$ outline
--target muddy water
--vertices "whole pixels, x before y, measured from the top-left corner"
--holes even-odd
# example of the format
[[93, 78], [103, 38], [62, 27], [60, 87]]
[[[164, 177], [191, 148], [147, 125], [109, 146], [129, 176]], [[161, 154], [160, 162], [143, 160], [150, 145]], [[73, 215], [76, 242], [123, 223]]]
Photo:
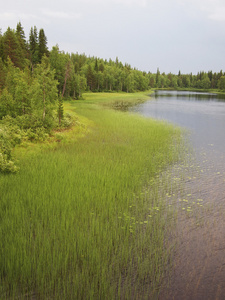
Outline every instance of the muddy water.
[[180, 300], [184, 299], [197, 300], [220, 300], [225, 299], [225, 99], [213, 94], [170, 91], [172, 92], [158, 91], [154, 95], [152, 99], [134, 109], [145, 116], [165, 120], [179, 125], [189, 130], [189, 140], [194, 152], [188, 153], [185, 162], [174, 167], [173, 172], [174, 181], [176, 180], [181, 188], [167, 196], [173, 197], [178, 206], [178, 215], [177, 224], [170, 238], [171, 244], [175, 243], [175, 250], [173, 255], [171, 272], [167, 274], [159, 299], [163, 300], [170, 299]]

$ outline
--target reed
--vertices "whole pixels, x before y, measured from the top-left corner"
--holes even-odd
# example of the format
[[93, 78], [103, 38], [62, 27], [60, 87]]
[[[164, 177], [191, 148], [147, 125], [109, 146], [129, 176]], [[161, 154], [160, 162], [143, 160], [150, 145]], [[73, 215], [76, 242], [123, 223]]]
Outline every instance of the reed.
[[[44, 148], [39, 151], [32, 150], [32, 155], [20, 155], [20, 173], [11, 175], [0, 175], [0, 278], [0, 299], [77, 299], [132, 299], [144, 299], [158, 292], [169, 253], [165, 247], [169, 207], [165, 201], [165, 187], [169, 183], [159, 178], [162, 171], [178, 159], [181, 134], [179, 129], [162, 122], [146, 119], [140, 116], [102, 108], [98, 101], [99, 94], [87, 94], [85, 101], [71, 102], [66, 104], [67, 108], [92, 124], [81, 138], [76, 139], [76, 132], [69, 134], [69, 141], [59, 143], [54, 147]], [[109, 94], [102, 103], [108, 99], [112, 102], [114, 95]]]

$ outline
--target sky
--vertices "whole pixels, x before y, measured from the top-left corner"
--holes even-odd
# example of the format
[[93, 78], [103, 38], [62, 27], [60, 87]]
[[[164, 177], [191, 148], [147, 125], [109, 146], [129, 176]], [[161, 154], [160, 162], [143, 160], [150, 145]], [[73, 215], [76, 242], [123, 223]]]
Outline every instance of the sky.
[[57, 44], [60, 50], [71, 53], [84, 53], [89, 56], [115, 60], [116, 56], [123, 64], [127, 63], [139, 70], [149, 72], [156, 73], [158, 68], [161, 72], [177, 74], [180, 70], [182, 74], [196, 73], [200, 71], [210, 71], [217, 72], [221, 70], [225, 71], [225, 0], [62, 0], [1, 0], [0, 19], [0, 26], [3, 34], [8, 27], [16, 29], [17, 22], [21, 22], [28, 40], [31, 27], [37, 26], [38, 31], [43, 28], [48, 40], [49, 51]]

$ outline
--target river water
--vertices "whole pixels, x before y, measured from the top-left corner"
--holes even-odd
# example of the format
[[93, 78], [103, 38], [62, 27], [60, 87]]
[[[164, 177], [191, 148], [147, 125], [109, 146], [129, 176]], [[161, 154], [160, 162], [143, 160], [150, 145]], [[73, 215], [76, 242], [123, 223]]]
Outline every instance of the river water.
[[168, 121], [187, 129], [189, 133], [188, 138], [192, 151], [187, 156], [186, 162], [174, 168], [174, 176], [183, 190], [172, 191], [171, 194], [178, 206], [178, 215], [176, 228], [171, 234], [171, 242], [176, 244], [172, 261], [172, 270], [166, 277], [159, 298], [161, 300], [171, 299], [180, 300], [184, 299], [191, 300], [216, 300], [225, 299], [225, 98], [216, 94], [178, 91], [156, 91], [147, 102], [135, 107], [135, 111], [144, 116]]

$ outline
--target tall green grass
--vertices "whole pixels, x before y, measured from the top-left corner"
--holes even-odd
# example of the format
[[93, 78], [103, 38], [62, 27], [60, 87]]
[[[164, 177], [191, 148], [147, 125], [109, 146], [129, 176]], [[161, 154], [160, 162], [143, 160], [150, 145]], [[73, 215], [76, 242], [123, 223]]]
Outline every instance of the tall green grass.
[[95, 104], [97, 97], [92, 100], [73, 102], [70, 109], [75, 110], [77, 114], [90, 120], [94, 124], [87, 135], [76, 141], [71, 134], [69, 143], [61, 143], [56, 147], [35, 152], [28, 156], [20, 156], [20, 173], [0, 177], [0, 299], [74, 299], [145, 299], [157, 292], [162, 278], [162, 274], [168, 259], [168, 253], [165, 247], [166, 230], [168, 223], [166, 212], [169, 208], [162, 197], [163, 186], [159, 186], [161, 172], [179, 157], [180, 130], [164, 123], [146, 119], [139, 116], [103, 109]]

